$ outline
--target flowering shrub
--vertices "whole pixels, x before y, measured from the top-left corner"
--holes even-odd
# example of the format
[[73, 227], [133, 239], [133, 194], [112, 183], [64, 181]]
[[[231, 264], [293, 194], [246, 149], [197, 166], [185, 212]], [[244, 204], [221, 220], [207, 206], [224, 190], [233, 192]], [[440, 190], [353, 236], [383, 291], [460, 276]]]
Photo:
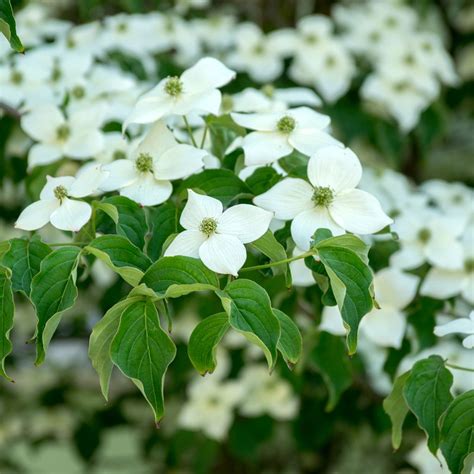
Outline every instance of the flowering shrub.
[[[2, 120], [6, 168], [3, 177], [4, 240], [0, 244], [0, 374], [12, 381], [9, 360], [15, 353], [10, 332], [28, 300], [36, 316], [36, 326], [29, 336], [36, 349], [36, 366], [47, 361], [76, 307], [89, 303], [97, 317], [86, 317], [89, 357], [106, 401], [123, 381], [111, 376], [115, 368], [134, 383], [150, 407], [156, 425], [168, 414], [167, 394], [180, 394], [161, 426], [203, 432], [207, 438], [223, 442], [240, 419], [268, 419], [296, 423], [301, 434], [320, 419], [332, 424], [359, 383], [376, 398], [375, 414], [382, 406], [392, 425], [392, 448], [401, 447], [403, 421], [424, 431], [428, 448], [453, 473], [467, 472], [473, 458], [474, 392], [472, 373], [474, 281], [474, 245], [472, 241], [472, 189], [460, 183], [430, 180], [417, 187], [399, 172], [365, 167], [330, 118], [358, 73], [370, 69], [359, 86], [362, 99], [374, 102], [395, 119], [403, 133], [415, 128], [424, 110], [441, 94], [441, 84], [453, 85], [460, 82], [451, 58], [436, 34], [419, 30], [415, 10], [392, 2], [337, 6], [332, 19], [320, 15], [303, 17], [294, 28], [263, 33], [253, 22], [237, 24], [234, 16], [186, 20], [177, 14], [115, 15], [97, 23], [73, 26], [62, 20], [45, 21], [45, 11], [34, 4], [17, 14], [18, 30], [28, 52], [22, 57], [0, 48], [0, 101], [6, 113]], [[294, 83], [256, 89], [247, 86], [241, 74], [258, 84], [289, 77]], [[9, 11], [7, 36], [15, 49], [22, 49]], [[311, 437], [307, 444], [299, 440], [301, 450], [317, 450], [323, 442]], [[244, 437], [260, 434], [240, 424]], [[417, 466], [417, 450], [412, 450], [408, 461]], [[21, 24], [31, 26], [23, 37]]]

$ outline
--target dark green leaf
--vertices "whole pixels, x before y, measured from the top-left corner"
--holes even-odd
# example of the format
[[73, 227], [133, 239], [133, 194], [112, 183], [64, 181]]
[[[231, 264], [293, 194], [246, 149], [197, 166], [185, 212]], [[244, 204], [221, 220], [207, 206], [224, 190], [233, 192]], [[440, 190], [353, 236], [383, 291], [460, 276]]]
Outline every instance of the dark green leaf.
[[308, 157], [295, 150], [291, 154], [283, 158], [278, 161], [279, 165], [288, 173], [288, 176], [293, 177], [306, 179], [307, 173]]
[[0, 266], [0, 375], [11, 381], [12, 379], [5, 373], [5, 358], [12, 352], [12, 344], [9, 337], [10, 332], [13, 326], [14, 308], [14, 304], [10, 269]]
[[255, 170], [245, 181], [246, 184], [250, 190], [253, 195], [257, 195], [262, 194], [267, 191], [281, 180], [282, 176], [271, 166], [265, 166]]
[[289, 366], [294, 366], [300, 359], [302, 351], [302, 338], [299, 329], [290, 317], [280, 310], [274, 308], [273, 311], [280, 323], [281, 333], [277, 346], [278, 349]]
[[225, 156], [225, 152], [236, 137], [245, 135], [245, 129], [235, 123], [229, 115], [213, 116], [211, 115], [206, 118], [206, 123], [209, 128], [209, 131], [211, 139], [211, 152], [217, 157], [221, 159]]
[[6, 38], [9, 42], [11, 47], [16, 51], [20, 53], [24, 51], [24, 48], [19, 37], [17, 36], [16, 29], [16, 25], [11, 5], [10, 0], [0, 0], [0, 31]]
[[178, 210], [176, 206], [171, 203], [165, 203], [160, 206], [149, 208], [149, 226], [151, 235], [147, 247], [147, 255], [155, 262], [162, 254], [163, 245], [168, 237], [178, 231]]

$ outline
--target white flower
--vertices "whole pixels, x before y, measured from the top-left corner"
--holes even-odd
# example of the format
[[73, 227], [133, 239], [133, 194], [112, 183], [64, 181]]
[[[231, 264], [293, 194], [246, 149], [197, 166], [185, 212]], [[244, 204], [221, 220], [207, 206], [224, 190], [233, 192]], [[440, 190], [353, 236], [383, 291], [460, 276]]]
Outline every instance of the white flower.
[[33, 203], [23, 210], [15, 224], [16, 228], [30, 231], [38, 229], [50, 222], [55, 227], [61, 230], [77, 231], [89, 220], [92, 210], [88, 203], [70, 198], [81, 198], [95, 193], [107, 174], [103, 172], [97, 172], [97, 169], [90, 167], [77, 178], [69, 176], [55, 178], [48, 176], [46, 184], [40, 194], [40, 200]]
[[168, 199], [172, 192], [172, 186], [171, 181], [183, 178], [194, 173], [203, 167], [203, 159], [207, 152], [185, 144], [178, 144], [170, 130], [160, 121], [153, 126], [131, 155], [131, 159], [120, 159], [104, 166], [104, 169], [110, 172], [110, 176], [100, 189], [106, 191], [119, 190], [121, 195], [129, 198], [144, 206], [152, 206], [162, 203]]
[[100, 130], [103, 116], [101, 108], [95, 109], [91, 107], [74, 112], [66, 119], [60, 109], [53, 105], [43, 105], [36, 107], [22, 117], [21, 124], [24, 131], [39, 143], [33, 145], [29, 152], [28, 163], [30, 168], [39, 165], [44, 165], [55, 162], [65, 156], [77, 159], [83, 160], [93, 156], [101, 150], [104, 144], [103, 134]]
[[442, 325], [437, 325], [434, 330], [434, 334], [440, 337], [450, 334], [454, 334], [458, 333], [467, 335], [463, 341], [463, 346], [469, 349], [474, 349], [474, 311], [471, 311], [468, 318], [461, 318], [454, 320]]
[[221, 94], [218, 88], [226, 84], [235, 77], [235, 73], [216, 59], [208, 57], [200, 60], [192, 67], [184, 72], [180, 77], [168, 77], [160, 81], [158, 85], [139, 99], [134, 109], [123, 125], [124, 130], [129, 123], [139, 123], [143, 124], [155, 122], [164, 116], [173, 114], [178, 115], [186, 115], [193, 112], [217, 114], [221, 103]]
[[417, 470], [421, 474], [449, 474], [450, 470], [447, 466], [445, 459], [439, 449], [436, 453], [436, 458], [429, 450], [425, 440], [421, 440], [407, 455], [407, 459]]
[[232, 207], [223, 212], [222, 202], [214, 198], [198, 194], [188, 189], [188, 200], [180, 218], [180, 223], [186, 230], [177, 235], [165, 252], [166, 256], [180, 255], [198, 258], [210, 269], [218, 273], [236, 275], [246, 261], [246, 250], [244, 244], [252, 242], [261, 237], [268, 229], [272, 217], [272, 213], [248, 204], [239, 204]]
[[[293, 286], [306, 287], [314, 285], [315, 281], [312, 272], [306, 265], [303, 258], [292, 262], [289, 265], [291, 273], [292, 281]], [[293, 252], [293, 256], [302, 255], [303, 251], [296, 246]]]
[[309, 250], [311, 237], [318, 228], [327, 228], [335, 235], [340, 235], [347, 231], [359, 234], [368, 234], [376, 232], [393, 222], [383, 211], [377, 199], [368, 193], [355, 188], [361, 179], [362, 169], [358, 158], [350, 149], [331, 146], [322, 149], [309, 159], [307, 172], [310, 184], [306, 180], [295, 178], [287, 178], [278, 183], [268, 191], [253, 199], [256, 205], [274, 212], [277, 219], [292, 220], [291, 234], [298, 247], [303, 250]]
[[330, 118], [307, 107], [299, 107], [279, 113], [245, 114], [235, 113], [231, 114], [234, 121], [245, 128], [257, 130], [243, 137], [242, 144], [245, 154], [245, 162], [247, 166], [267, 164], [289, 154], [295, 149], [307, 155], [311, 155], [324, 146], [340, 144], [337, 140], [330, 136], [326, 131], [330, 124]]

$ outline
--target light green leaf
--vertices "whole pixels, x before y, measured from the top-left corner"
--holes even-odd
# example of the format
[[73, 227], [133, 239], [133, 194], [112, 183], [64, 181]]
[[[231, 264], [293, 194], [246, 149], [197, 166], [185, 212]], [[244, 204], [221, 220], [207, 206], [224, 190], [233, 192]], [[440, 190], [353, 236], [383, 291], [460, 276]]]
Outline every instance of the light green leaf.
[[102, 211], [110, 217], [115, 224], [119, 224], [119, 214], [118, 210], [116, 206], [108, 202], [102, 201], [94, 201], [93, 204], [95, 208]]
[[253, 195], [257, 195], [262, 194], [267, 191], [281, 180], [282, 176], [271, 166], [264, 166], [257, 169], [244, 181]]
[[433, 454], [436, 454], [440, 441], [440, 432], [438, 423], [441, 416], [453, 399], [450, 389], [453, 382], [453, 377], [449, 370], [445, 368], [443, 359], [439, 356], [433, 355], [428, 358], [421, 360], [415, 363], [411, 370], [410, 375], [406, 381], [403, 393], [407, 405], [417, 418], [419, 426], [425, 431], [428, 437], [428, 447]]
[[49, 343], [59, 323], [62, 313], [73, 305], [77, 297], [77, 289], [76, 284], [77, 270], [81, 249], [77, 247], [65, 246], [52, 252], [42, 261], [40, 270], [32, 280], [31, 289], [31, 299], [36, 309], [38, 320], [36, 335], [36, 344], [37, 350], [36, 365], [40, 365], [44, 360]]
[[[281, 261], [287, 259], [287, 255], [285, 249], [278, 241], [269, 229], [264, 235], [255, 241], [249, 244], [252, 247], [256, 249], [269, 258], [271, 262]], [[284, 274], [287, 286], [291, 286], [291, 275], [288, 264], [284, 263], [276, 266], [271, 267], [274, 275]]]
[[10, 0], [0, 0], [0, 31], [6, 38], [9, 42], [11, 47], [16, 51], [21, 53], [24, 52], [24, 48], [19, 37], [17, 35], [16, 29], [16, 25]]
[[231, 115], [224, 115], [216, 116], [210, 115], [205, 119], [208, 127], [211, 140], [211, 148], [213, 155], [222, 159], [225, 155], [225, 153], [229, 146], [235, 139], [238, 136], [245, 136], [245, 129], [234, 122], [230, 116]]
[[409, 410], [403, 395], [404, 388], [407, 380], [410, 375], [410, 371], [408, 371], [396, 378], [391, 393], [383, 400], [383, 408], [390, 418], [392, 425], [392, 445], [395, 450], [399, 449], [402, 439], [402, 429], [403, 423]]
[[105, 399], [108, 400], [108, 396], [109, 386], [113, 365], [111, 357], [111, 347], [113, 339], [118, 330], [121, 316], [125, 309], [131, 305], [144, 299], [138, 296], [129, 297], [117, 303], [109, 309], [103, 317], [94, 327], [90, 337], [88, 354], [94, 368], [98, 374], [102, 393]]
[[40, 265], [42, 261], [51, 251], [50, 247], [36, 238], [32, 238], [31, 240], [17, 238], [10, 240], [10, 249], [4, 254], [2, 263], [11, 269], [12, 273], [12, 283], [13, 291], [17, 291], [23, 292], [26, 296], [30, 296], [31, 286], [31, 281], [40, 269]]
[[219, 289], [219, 282], [216, 274], [207, 268], [200, 260], [189, 257], [177, 256], [171, 257], [163, 257], [153, 264], [146, 272], [141, 282], [145, 284], [156, 292], [164, 297], [171, 298], [182, 296], [195, 291], [214, 290]]
[[302, 337], [298, 328], [291, 318], [283, 312], [281, 310], [273, 308], [273, 312], [280, 322], [281, 332], [277, 347], [285, 360], [290, 367], [294, 366], [300, 359], [302, 352]]
[[230, 325], [236, 330], [241, 333], [251, 342], [257, 345], [263, 350], [269, 366], [272, 370], [276, 362], [277, 356], [277, 345], [280, 338], [280, 324], [278, 319], [272, 311], [270, 298], [264, 289], [256, 283], [250, 280], [242, 279], [232, 281], [225, 289], [225, 292], [218, 293], [221, 299], [224, 308], [229, 317]]
[[0, 261], [5, 253], [7, 253], [10, 249], [11, 245], [10, 241], [4, 241], [0, 242]]
[[[368, 257], [368, 253], [371, 247], [362, 240], [357, 236], [350, 234], [345, 234], [340, 236], [330, 237], [322, 240], [316, 245], [317, 249], [328, 247], [338, 247], [345, 248], [351, 250], [358, 255], [361, 260], [366, 264], [369, 264]], [[319, 229], [316, 234], [317, 235], [321, 229]]]
[[156, 308], [150, 300], [136, 302], [126, 308], [121, 317], [118, 331], [113, 340], [111, 348], [111, 355], [113, 363], [128, 377], [134, 382], [141, 391], [152, 408], [157, 423], [162, 417], [164, 412], [163, 386], [165, 373], [176, 354], [176, 347], [167, 333], [162, 330]]
[[229, 328], [229, 319], [226, 313], [222, 312], [208, 317], [201, 321], [194, 329], [190, 337], [188, 347], [188, 355], [193, 365], [200, 374], [212, 373], [215, 369], [217, 364], [216, 355], [217, 346]]
[[0, 265], [0, 375], [11, 381], [13, 380], [5, 373], [5, 358], [12, 352], [12, 344], [9, 337], [10, 332], [13, 327], [14, 305], [11, 276], [11, 270]]
[[104, 235], [93, 240], [89, 245], [84, 248], [85, 251], [95, 256], [108, 265], [111, 269], [117, 273], [128, 283], [133, 286], [137, 286], [151, 263], [148, 257], [139, 249], [124, 237], [117, 235]]
[[149, 218], [150, 238], [148, 242], [146, 251], [149, 257], [155, 262], [162, 254], [163, 245], [169, 236], [177, 232], [178, 228], [178, 209], [173, 203], [165, 203], [160, 206], [149, 208]]
[[319, 335], [317, 343], [311, 354], [311, 359], [316, 365], [316, 369], [320, 372], [329, 392], [329, 396], [325, 411], [331, 411], [337, 404], [342, 394], [352, 384], [352, 372], [351, 365], [345, 350], [344, 344], [340, 337], [328, 333], [323, 331]]
[[470, 454], [474, 453], [474, 390], [470, 390], [456, 397], [450, 404], [442, 416], [440, 422], [440, 434], [441, 438], [440, 447], [452, 474], [460, 474], [463, 472], [470, 472], [469, 467], [465, 465], [467, 459]]

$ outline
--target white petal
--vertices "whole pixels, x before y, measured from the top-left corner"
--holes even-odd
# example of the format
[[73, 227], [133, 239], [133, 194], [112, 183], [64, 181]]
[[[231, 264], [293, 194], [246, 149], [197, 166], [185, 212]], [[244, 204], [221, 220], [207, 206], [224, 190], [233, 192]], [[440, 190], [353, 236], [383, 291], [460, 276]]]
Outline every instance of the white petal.
[[223, 211], [223, 206], [221, 202], [214, 198], [196, 193], [190, 189], [188, 189], [188, 199], [180, 218], [180, 224], [186, 229], [193, 230], [197, 230], [200, 224], [204, 218], [212, 218], [216, 219], [220, 217]]
[[253, 242], [262, 236], [268, 229], [271, 221], [273, 217], [273, 213], [264, 210], [252, 205], [244, 204], [239, 204], [227, 209], [218, 220], [217, 233], [221, 234], [232, 235], [238, 238], [241, 242], [246, 243]]
[[94, 156], [94, 155], [102, 150], [104, 146], [104, 136], [99, 130], [86, 130], [84, 131], [72, 132], [71, 136], [64, 145], [64, 150], [65, 154], [74, 158], [82, 159]]
[[446, 335], [455, 333], [466, 334], [474, 334], [474, 321], [468, 318], [459, 318], [449, 322], [445, 324], [436, 326], [434, 329], [434, 334], [441, 337]]
[[425, 250], [426, 257], [433, 265], [452, 270], [457, 270], [463, 268], [464, 250], [462, 244], [448, 235], [447, 236], [439, 232], [432, 236], [426, 245]]
[[284, 156], [290, 154], [293, 150], [292, 146], [288, 143], [288, 136], [278, 132], [261, 132], [253, 132], [244, 137], [242, 141], [242, 146], [245, 156], [245, 165], [247, 166], [268, 164], [273, 162]]
[[393, 220], [384, 213], [378, 200], [370, 194], [364, 191], [356, 189], [353, 189], [337, 195], [329, 207], [329, 212], [334, 220], [343, 228], [351, 232], [359, 234], [369, 234], [377, 232], [393, 222]]
[[474, 347], [474, 335], [472, 335], [465, 338], [462, 343], [465, 348], [469, 349], [473, 349]]
[[31, 168], [36, 166], [40, 166], [52, 163], [59, 160], [63, 154], [61, 147], [56, 145], [52, 145], [39, 143], [33, 145], [29, 151], [28, 156], [28, 167]]
[[246, 258], [246, 249], [242, 242], [236, 237], [229, 235], [213, 234], [202, 244], [199, 250], [199, 255], [203, 263], [210, 269], [218, 273], [227, 274], [238, 276], [238, 272], [245, 262]]
[[155, 97], [144, 97], [138, 100], [134, 108], [124, 123], [122, 128], [124, 132], [128, 125], [134, 123], [145, 124], [154, 122], [160, 119], [171, 111], [173, 106], [173, 102], [171, 98], [167, 97]]
[[159, 156], [169, 149], [174, 147], [178, 144], [172, 132], [168, 128], [164, 122], [160, 120], [150, 128], [143, 139], [139, 144], [136, 150], [136, 155], [143, 153], [147, 153], [153, 156]]
[[239, 125], [245, 128], [260, 131], [276, 131], [278, 121], [283, 117], [283, 113], [258, 113], [254, 114], [236, 113], [232, 113], [231, 116], [234, 121]]
[[189, 95], [185, 95], [177, 100], [172, 110], [172, 113], [180, 115], [186, 115], [192, 112], [195, 112], [200, 114], [207, 113], [217, 115], [221, 104], [222, 96], [220, 91], [216, 89], [212, 89], [200, 93]]
[[301, 129], [297, 128], [292, 132], [288, 138], [289, 143], [296, 149], [302, 153], [308, 155], [308, 156], [313, 155], [320, 150], [329, 146], [337, 146], [341, 148], [344, 146], [329, 134], [321, 130], [313, 129]]
[[61, 230], [78, 231], [87, 223], [91, 216], [92, 210], [91, 206], [85, 202], [73, 200], [67, 198], [62, 201], [60, 206], [51, 214], [50, 221], [53, 226]]
[[46, 177], [47, 181], [40, 194], [40, 199], [44, 200], [45, 199], [56, 199], [54, 193], [54, 189], [58, 186], [63, 186], [68, 192], [75, 179], [74, 177], [70, 176], [53, 177], [49, 176]]
[[320, 323], [319, 329], [331, 333], [329, 334], [344, 336], [342, 335], [346, 335], [346, 330], [344, 326], [342, 317], [339, 310], [337, 306], [327, 306], [323, 308], [321, 324]]
[[389, 267], [382, 270], [377, 273], [374, 278], [374, 287], [376, 300], [383, 309], [386, 306], [401, 310], [407, 306], [415, 297], [419, 281], [419, 277], [403, 272], [396, 268]]
[[138, 176], [134, 161], [126, 159], [121, 159], [104, 166], [103, 165], [103, 170], [109, 172], [109, 175], [103, 184], [101, 184], [101, 189], [106, 192], [119, 189], [125, 186], [130, 185], [137, 180]]
[[51, 215], [59, 206], [59, 201], [56, 199], [49, 199], [47, 200], [42, 200], [32, 203], [22, 211], [15, 224], [15, 228], [29, 231], [39, 229], [48, 223]]
[[206, 150], [201, 150], [189, 145], [183, 144], [179, 144], [160, 155], [154, 161], [154, 173], [157, 178], [168, 180], [174, 180], [183, 178], [193, 174], [202, 168], [204, 164], [203, 159], [207, 154]]
[[109, 172], [103, 170], [100, 164], [91, 162], [85, 165], [77, 172], [75, 181], [70, 185], [69, 196], [79, 198], [87, 196], [96, 193], [100, 186], [109, 175]]
[[403, 269], [413, 269], [418, 267], [424, 263], [425, 259], [423, 250], [420, 246], [409, 243], [404, 243], [399, 251], [396, 252], [390, 256], [390, 265]]
[[206, 57], [201, 59], [192, 67], [183, 72], [181, 76], [181, 80], [183, 83], [184, 90], [189, 90], [194, 93], [208, 90], [218, 88], [223, 86], [235, 78], [236, 73], [228, 68], [221, 62], [214, 58]]
[[403, 313], [393, 308], [384, 308], [379, 310], [374, 310], [367, 314], [361, 321], [360, 328], [368, 338], [378, 346], [400, 348], [406, 329], [406, 319]]
[[64, 117], [59, 108], [53, 105], [43, 105], [35, 108], [23, 116], [21, 120], [21, 127], [27, 134], [36, 140], [42, 142], [53, 142], [56, 138], [56, 129], [65, 123]]
[[292, 219], [302, 212], [313, 207], [312, 197], [313, 195], [313, 189], [310, 184], [302, 179], [294, 178], [286, 178], [261, 195], [255, 197], [253, 201], [255, 205], [275, 213], [275, 218], [286, 220]]
[[276, 89], [273, 95], [278, 101], [282, 101], [290, 105], [300, 105], [317, 106], [321, 106], [322, 102], [319, 96], [312, 90], [308, 88], [298, 87], [289, 87], [291, 88]]
[[[315, 284], [315, 281], [311, 271], [305, 264], [304, 259], [300, 259], [292, 262], [289, 264], [291, 272], [292, 280], [292, 284], [295, 286], [307, 287]], [[293, 257], [294, 256], [302, 255], [303, 251], [297, 247], [296, 247], [293, 253]]]
[[439, 299], [445, 299], [457, 295], [462, 291], [464, 284], [466, 278], [464, 272], [458, 271], [452, 271], [435, 268], [431, 268], [423, 281], [420, 291], [422, 295], [430, 296]]
[[308, 107], [302, 106], [289, 110], [288, 113], [294, 118], [296, 122], [297, 128], [306, 129], [318, 129], [322, 130], [327, 128], [330, 124], [331, 120], [329, 116], [324, 114], [319, 113]]
[[467, 300], [471, 305], [474, 305], [474, 274], [471, 272], [466, 278], [464, 283], [464, 287], [462, 293], [461, 293], [463, 298]]
[[150, 172], [145, 174], [140, 174], [133, 183], [120, 189], [120, 195], [127, 197], [144, 206], [152, 206], [160, 204], [167, 200], [172, 193], [172, 185], [169, 181], [163, 180], [156, 180]]
[[339, 235], [344, 234], [344, 230], [340, 227], [334, 221], [329, 214], [326, 208], [322, 207], [316, 207], [298, 214], [291, 224], [291, 235], [297, 246], [305, 251], [309, 249], [311, 241], [311, 238], [317, 229], [324, 228], [330, 229], [333, 235]]
[[165, 252], [164, 256], [174, 256], [178, 255], [191, 257], [195, 258], [199, 258], [199, 248], [201, 245], [207, 238], [202, 232], [193, 230], [185, 230], [177, 235], [168, 247]]

